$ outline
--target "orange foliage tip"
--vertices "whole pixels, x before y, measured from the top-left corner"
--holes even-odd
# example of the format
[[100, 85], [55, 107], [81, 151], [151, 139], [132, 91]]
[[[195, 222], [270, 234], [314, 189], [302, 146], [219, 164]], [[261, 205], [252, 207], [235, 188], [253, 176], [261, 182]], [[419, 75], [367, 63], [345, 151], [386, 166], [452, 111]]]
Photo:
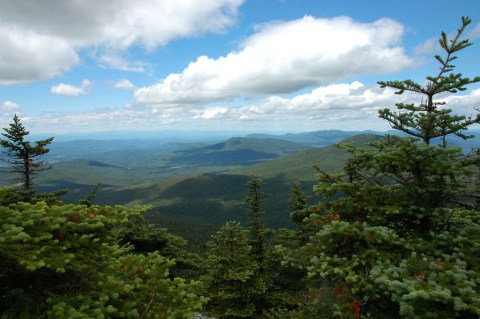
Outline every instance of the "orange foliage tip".
[[65, 233], [61, 231], [59, 232], [55, 235], [55, 238], [58, 240], [63, 240], [65, 237]]
[[69, 216], [68, 214], [68, 219], [73, 222], [77, 223], [81, 221], [81, 220], [80, 216], [79, 216], [75, 214], [70, 214]]
[[328, 213], [325, 216], [325, 218], [329, 221], [338, 221], [340, 220], [340, 216], [339, 215], [335, 215]]
[[354, 318], [361, 318], [361, 313], [360, 304], [358, 302], [354, 301], [349, 306], [349, 307], [353, 312]]

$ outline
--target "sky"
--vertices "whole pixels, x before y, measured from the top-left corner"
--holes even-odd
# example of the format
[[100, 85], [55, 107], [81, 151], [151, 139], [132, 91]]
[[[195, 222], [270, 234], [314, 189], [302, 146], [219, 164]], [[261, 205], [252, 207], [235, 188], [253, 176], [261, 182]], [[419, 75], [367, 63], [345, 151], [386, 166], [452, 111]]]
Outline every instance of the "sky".
[[[433, 55], [444, 55], [437, 42], [442, 30], [451, 36], [461, 26], [461, 16], [469, 16], [473, 21], [464, 34], [474, 45], [458, 53], [455, 71], [471, 78], [480, 74], [480, 0], [405, 0], [401, 1], [375, 0], [179, 0], [0, 0], [0, 127], [6, 127], [16, 113], [30, 132], [53, 134], [112, 131], [212, 131], [279, 132], [301, 132], [334, 129], [347, 130], [389, 130], [389, 124], [378, 118], [378, 109], [394, 108], [395, 103], [420, 103], [422, 96], [409, 94], [397, 95], [393, 90], [380, 88], [376, 81], [412, 79], [424, 85], [426, 76], [438, 74], [439, 66]], [[480, 82], [463, 92], [439, 96], [456, 112], [468, 115], [476, 114], [480, 104]]]

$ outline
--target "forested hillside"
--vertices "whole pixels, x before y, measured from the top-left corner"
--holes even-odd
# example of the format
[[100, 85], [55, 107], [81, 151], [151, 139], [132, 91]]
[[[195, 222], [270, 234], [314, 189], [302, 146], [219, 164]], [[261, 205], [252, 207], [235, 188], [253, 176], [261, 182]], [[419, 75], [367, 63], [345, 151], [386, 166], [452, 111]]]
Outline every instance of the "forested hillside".
[[[454, 72], [457, 55], [472, 44], [462, 37], [472, 20], [464, 16], [458, 32], [450, 37], [443, 32], [438, 42], [444, 54], [434, 56], [438, 67], [422, 84], [410, 80], [377, 82], [381, 88], [390, 88], [400, 95], [409, 92], [420, 97], [409, 104], [401, 103], [379, 110], [379, 116], [400, 134], [356, 134], [335, 145], [314, 147], [275, 138], [233, 138], [222, 142], [147, 155], [144, 164], [127, 155], [124, 164], [85, 158], [51, 165], [41, 157], [49, 153], [54, 137], [33, 141], [27, 140], [29, 133], [17, 114], [0, 139], [6, 169], [17, 178], [18, 183], [0, 189], [0, 318], [192, 318], [205, 315], [220, 319], [255, 318], [303, 319], [316, 318], [480, 318], [480, 152], [477, 147], [467, 152], [447, 137], [470, 140], [469, 129], [480, 124], [480, 115], [460, 115], [438, 98], [445, 92], [456, 93], [479, 81], [480, 77], [468, 78]], [[67, 198], [59, 186], [68, 186], [75, 192]]]
[[[269, 160], [261, 164], [253, 165], [223, 173], [203, 173], [162, 180], [156, 182], [120, 187], [102, 187], [97, 195], [97, 202], [108, 204], [145, 204], [153, 207], [148, 214], [148, 220], [160, 225], [166, 225], [171, 231], [199, 244], [204, 244], [213, 233], [226, 222], [232, 220], [237, 220], [245, 223], [248, 219], [245, 213], [245, 185], [251, 175], [257, 175], [265, 181], [264, 191], [270, 195], [265, 200], [264, 204], [266, 212], [264, 219], [266, 225], [273, 228], [290, 227], [289, 194], [294, 183], [299, 183], [306, 193], [313, 197], [313, 188], [316, 178], [315, 165], [320, 165], [332, 172], [340, 172], [348, 157], [348, 153], [334, 145], [325, 147], [311, 148]], [[360, 135], [344, 141], [353, 143], [359, 146], [382, 137], [377, 135]], [[198, 231], [192, 232], [189, 227], [193, 228], [204, 223], [205, 234]]]

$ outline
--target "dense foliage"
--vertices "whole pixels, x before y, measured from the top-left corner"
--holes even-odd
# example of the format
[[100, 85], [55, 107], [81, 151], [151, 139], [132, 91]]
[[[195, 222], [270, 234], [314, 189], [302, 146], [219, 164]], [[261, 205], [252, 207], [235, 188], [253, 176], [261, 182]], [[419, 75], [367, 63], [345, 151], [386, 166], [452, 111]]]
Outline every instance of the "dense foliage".
[[[448, 146], [445, 137], [451, 133], [465, 139], [470, 137], [463, 132], [472, 124], [480, 122], [480, 116], [467, 118], [443, 107], [444, 103], [434, 102], [435, 95], [445, 92], [454, 93], [464, 89], [467, 84], [480, 81], [480, 77], [469, 79], [453, 73], [452, 61], [456, 59], [453, 54], [469, 46], [468, 40], [462, 40], [461, 36], [471, 19], [462, 18], [462, 26], [451, 41], [443, 32], [439, 43], [445, 52], [445, 57], [435, 56], [441, 67], [437, 75], [428, 77], [425, 88], [411, 80], [379, 82], [382, 87], [393, 87], [399, 95], [406, 91], [418, 92], [423, 97], [420, 105], [397, 104], [398, 113], [385, 108], [379, 115], [391, 123], [392, 127], [407, 133], [410, 137], [389, 136], [362, 149], [347, 145], [341, 146], [354, 156], [347, 162], [343, 174], [331, 175], [321, 170], [316, 192], [326, 200], [308, 216], [307, 222], [319, 228], [299, 250], [288, 251], [282, 248], [286, 255], [285, 261], [306, 270], [310, 291], [304, 305], [292, 313], [292, 317], [307, 318], [318, 316], [345, 318], [380, 318], [387, 314], [391, 318], [478, 318], [480, 314], [480, 282], [478, 258], [480, 251], [480, 229], [477, 200], [478, 186], [475, 181], [480, 163], [480, 154], [475, 150], [465, 156], [459, 148]], [[435, 138], [440, 138], [440, 145], [432, 145]]]
[[[132, 220], [140, 217], [145, 208], [108, 207], [77, 205], [49, 205], [44, 202], [39, 202], [35, 204], [20, 202], [0, 207], [1, 224], [0, 231], [0, 283], [0, 307], [3, 318], [190, 318], [195, 309], [200, 309], [204, 300], [193, 293], [196, 283], [169, 276], [169, 269], [176, 263], [158, 252], [136, 253], [133, 246], [121, 243], [122, 233], [130, 224]], [[11, 197], [13, 190], [3, 188], [0, 192], [0, 200]]]
[[[28, 202], [13, 188], [0, 188], [0, 318], [192, 318], [197, 310], [223, 319], [250, 318], [480, 318], [480, 232], [479, 197], [480, 153], [477, 148], [467, 154], [447, 143], [447, 136], [454, 135], [462, 139], [471, 138], [466, 132], [471, 125], [480, 123], [480, 116], [468, 117], [458, 114], [437, 100], [437, 94], [462, 92], [469, 84], [480, 82], [480, 76], [470, 79], [454, 73], [456, 54], [472, 44], [461, 36], [472, 20], [463, 17], [462, 25], [451, 40], [443, 32], [439, 42], [446, 55], [435, 57], [440, 65], [438, 74], [428, 77], [425, 86], [411, 80], [379, 82], [380, 86], [392, 88], [399, 94], [409, 91], [419, 95], [420, 104], [396, 104], [397, 110], [384, 109], [378, 114], [407, 137], [390, 135], [376, 139], [365, 147], [346, 143], [338, 146], [350, 155], [341, 174], [331, 174], [319, 165], [319, 180], [314, 189], [322, 200], [314, 206], [298, 184], [293, 184], [290, 200], [291, 221], [297, 227], [276, 232], [265, 225], [263, 181], [254, 175], [247, 183], [246, 213], [238, 218], [246, 223], [229, 221], [208, 241], [206, 254], [202, 256], [185, 250], [186, 241], [162, 228], [143, 223], [145, 207], [99, 206], [92, 203], [96, 188], [79, 204], [64, 204], [50, 194]], [[172, 197], [178, 192], [207, 192], [206, 183], [189, 190], [183, 183], [181, 189], [170, 189]], [[195, 202], [185, 197], [184, 209], [195, 211]], [[209, 176], [203, 176], [209, 182], [216, 181]], [[177, 216], [183, 215], [178, 205]]]
[[236, 222], [230, 222], [223, 226], [208, 244], [209, 250], [209, 254], [206, 264], [207, 273], [203, 278], [206, 290], [210, 297], [209, 308], [220, 318], [254, 318], [259, 312], [258, 305], [258, 301], [264, 298], [267, 287], [260, 270], [261, 265], [256, 261], [252, 251], [253, 247], [249, 242], [249, 231]]

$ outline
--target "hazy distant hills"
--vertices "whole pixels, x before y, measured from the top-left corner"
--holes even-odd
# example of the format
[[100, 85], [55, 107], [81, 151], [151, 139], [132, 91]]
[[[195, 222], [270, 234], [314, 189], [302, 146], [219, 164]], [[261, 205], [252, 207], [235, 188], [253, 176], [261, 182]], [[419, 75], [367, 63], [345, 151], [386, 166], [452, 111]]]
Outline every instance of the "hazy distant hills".
[[[302, 181], [309, 182], [316, 181], [316, 171], [312, 166], [317, 165], [327, 172], [338, 173], [342, 170], [343, 164], [350, 155], [335, 145], [330, 145], [323, 147], [306, 149], [283, 157], [250, 167], [246, 167], [235, 170], [231, 173], [247, 175], [257, 175], [267, 179], [281, 175], [288, 181]], [[352, 143], [355, 145], [362, 146], [366, 143], [380, 139], [383, 136], [372, 134], [360, 134], [345, 139], [340, 143]]]
[[[303, 133], [276, 135], [258, 134], [225, 139], [220, 142], [214, 140], [221, 136], [190, 136], [186, 139], [169, 135], [161, 139], [145, 139], [65, 140], [61, 138], [51, 146], [51, 157], [46, 159], [54, 163], [54, 169], [40, 173], [37, 183], [52, 189], [69, 186], [76, 195], [71, 198], [76, 199], [82, 193], [77, 189], [87, 189], [100, 182], [106, 187], [124, 187], [146, 183], [162, 182], [171, 178], [188, 176], [198, 173], [226, 173], [240, 175], [257, 175], [267, 178], [276, 178], [280, 176], [289, 181], [298, 180], [308, 182], [315, 181], [315, 170], [311, 167], [318, 164], [325, 170], [334, 172], [339, 170], [347, 155], [333, 145], [341, 140], [354, 138], [360, 145], [374, 135], [370, 133], [351, 131], [330, 130]], [[449, 141], [453, 145], [458, 144], [467, 150], [478, 145], [478, 138], [464, 141], [458, 139]], [[11, 175], [1, 174], [1, 185], [10, 184]], [[311, 147], [326, 144], [326, 147]], [[66, 157], [70, 160], [60, 160]], [[137, 201], [143, 201], [140, 196]]]
[[[317, 173], [313, 166], [317, 165], [326, 171], [335, 173], [340, 171], [349, 155], [333, 144], [340, 142], [351, 142], [358, 146], [382, 138], [384, 133], [373, 134], [369, 132], [349, 132], [332, 130], [296, 134], [274, 135], [259, 134], [230, 138], [219, 141], [211, 136], [204, 140], [199, 137], [195, 140], [172, 139], [168, 140], [98, 140], [64, 141], [52, 146], [52, 155], [48, 160], [53, 161], [53, 169], [41, 173], [38, 178], [39, 191], [48, 191], [69, 188], [71, 193], [64, 199], [76, 201], [82, 198], [98, 183], [102, 183], [94, 203], [111, 205], [122, 204], [126, 205], [135, 204], [152, 205], [152, 209], [149, 213], [149, 220], [168, 228], [190, 240], [202, 242], [228, 220], [246, 221], [244, 198], [247, 194], [246, 184], [250, 175], [258, 175], [265, 183], [262, 191], [271, 194], [265, 201], [265, 223], [271, 227], [290, 227], [288, 207], [289, 195], [293, 182], [299, 182], [305, 192], [313, 196], [310, 202], [320, 201], [312, 192]], [[467, 150], [478, 145], [479, 138], [466, 141], [455, 139], [449, 141], [453, 145], [457, 144]], [[10, 184], [10, 175], [0, 174], [2, 186]], [[192, 228], [201, 229], [201, 232], [192, 232]], [[195, 238], [199, 233], [203, 234], [201, 239]]]
[[[150, 220], [165, 226], [188, 239], [195, 240], [189, 236], [199, 236], [192, 234], [187, 226], [184, 230], [177, 228], [184, 223], [192, 225], [200, 225], [204, 228], [214, 230], [227, 221], [232, 220], [247, 222], [246, 206], [243, 201], [247, 194], [246, 184], [250, 175], [256, 174], [266, 183], [261, 190], [271, 195], [265, 201], [265, 207], [266, 213], [263, 219], [268, 226], [277, 228], [291, 226], [289, 218], [290, 213], [288, 207], [289, 195], [293, 182], [299, 182], [306, 193], [314, 195], [312, 190], [316, 180], [316, 171], [312, 166], [317, 165], [332, 173], [339, 172], [349, 155], [334, 145], [324, 147], [303, 149], [296, 152], [275, 158], [256, 165], [247, 166], [224, 173], [203, 173], [178, 177], [155, 182], [111, 188], [105, 187], [99, 193], [98, 200], [108, 204], [147, 204], [153, 207], [149, 215]], [[351, 142], [360, 146], [371, 141], [378, 140], [381, 136], [370, 134], [362, 134], [347, 139], [346, 142]], [[218, 144], [212, 149], [221, 149]], [[319, 201], [314, 196], [312, 202]]]
[[[352, 131], [330, 130], [319, 131], [300, 133], [292, 133], [280, 135], [260, 134], [251, 134], [246, 137], [269, 138], [273, 137], [309, 146], [317, 147], [330, 145], [336, 143], [353, 136], [363, 134], [383, 135], [387, 134], [406, 135], [396, 130], [392, 130], [387, 132], [371, 131], [370, 130], [364, 131]], [[474, 138], [465, 140], [454, 136], [450, 136], [447, 138], [449, 145], [462, 147], [465, 153], [466, 152], [473, 148], [480, 146], [480, 130], [476, 129], [477, 130], [469, 130], [462, 133], [475, 136]], [[440, 140], [433, 140], [433, 144], [439, 144]]]
[[[187, 144], [180, 150], [171, 150], [171, 144], [164, 148], [140, 149], [110, 151], [99, 154], [87, 153], [81, 158], [54, 163], [52, 170], [43, 172], [39, 178], [39, 182], [43, 184], [52, 184], [52, 181], [67, 181], [71, 183], [94, 185], [99, 182], [108, 185], [122, 186], [165, 179], [176, 176], [181, 176], [201, 172], [224, 172], [241, 167], [261, 163], [284, 155], [289, 154], [308, 148], [307, 146], [279, 139], [269, 138], [249, 138], [235, 137], [220, 143], [197, 147]], [[100, 145], [106, 141], [100, 141]], [[85, 140], [81, 145], [85, 145]]]
[[278, 138], [284, 140], [309, 146], [319, 147], [334, 144], [353, 136], [363, 134], [385, 135], [385, 132], [369, 131], [352, 131], [330, 130], [323, 130], [321, 131], [308, 132], [300, 133], [291, 133], [280, 135], [258, 134], [251, 134], [246, 137], [265, 138]]
[[306, 148], [306, 146], [276, 138], [252, 138], [236, 137], [220, 143], [190, 150], [178, 151], [170, 158], [170, 162], [176, 164], [215, 166], [227, 166], [236, 165], [245, 166], [252, 165], [272, 159], [287, 154], [293, 153]]

